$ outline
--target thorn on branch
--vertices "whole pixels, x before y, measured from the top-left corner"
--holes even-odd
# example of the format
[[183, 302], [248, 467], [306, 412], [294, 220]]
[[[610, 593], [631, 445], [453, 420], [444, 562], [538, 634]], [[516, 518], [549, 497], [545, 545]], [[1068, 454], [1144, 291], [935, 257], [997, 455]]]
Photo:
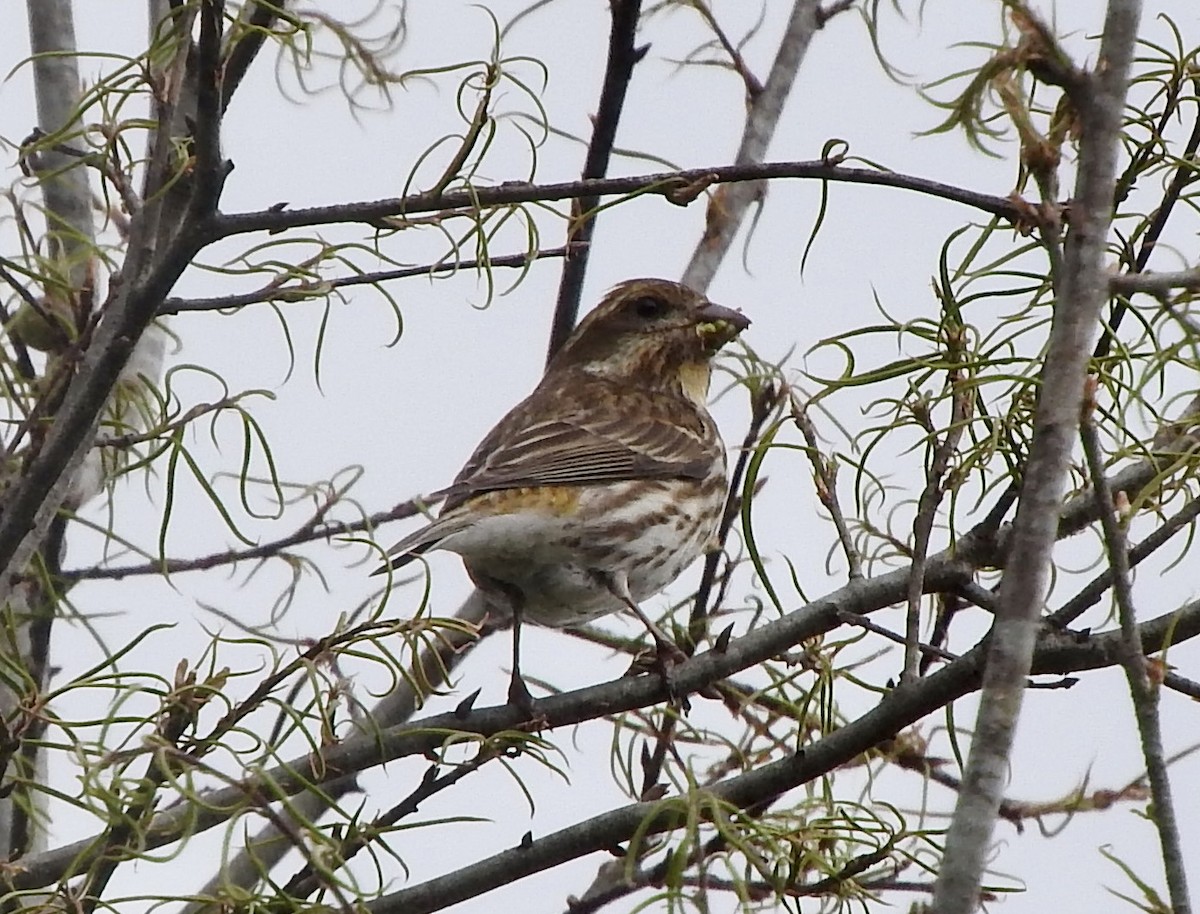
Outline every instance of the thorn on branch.
[[727, 650], [730, 643], [735, 624], [731, 623], [725, 629], [721, 631], [714, 643], [712, 650], [717, 653], [724, 654]]
[[468, 695], [456, 705], [454, 712], [455, 716], [460, 719], [464, 719], [470, 715], [476, 701], [481, 693], [481, 689], [477, 689]]

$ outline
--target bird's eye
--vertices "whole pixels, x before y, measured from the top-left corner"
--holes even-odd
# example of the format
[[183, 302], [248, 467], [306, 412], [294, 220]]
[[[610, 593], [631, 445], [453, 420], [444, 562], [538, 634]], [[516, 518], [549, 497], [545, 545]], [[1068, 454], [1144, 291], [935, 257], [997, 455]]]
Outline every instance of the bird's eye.
[[668, 307], [666, 302], [660, 298], [650, 296], [646, 296], [637, 299], [633, 304], [633, 310], [641, 319], [650, 320], [662, 317], [665, 313]]

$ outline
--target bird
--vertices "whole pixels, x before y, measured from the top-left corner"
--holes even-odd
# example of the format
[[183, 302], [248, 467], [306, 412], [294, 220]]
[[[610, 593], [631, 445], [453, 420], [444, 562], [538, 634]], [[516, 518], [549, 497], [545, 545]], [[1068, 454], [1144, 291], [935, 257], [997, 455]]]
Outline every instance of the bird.
[[393, 572], [432, 548], [457, 553], [490, 607], [513, 622], [513, 661], [508, 702], [531, 712], [532, 698], [520, 673], [520, 631], [523, 621], [550, 627], [575, 626], [627, 608], [650, 630], [660, 657], [681, 652], [642, 610], [639, 603], [671, 584], [699, 555], [713, 548], [726, 497], [726, 450], [707, 405], [713, 356], [751, 324], [740, 311], [720, 306], [683, 284], [664, 279], [640, 278], [618, 283], [582, 321], [548, 363], [539, 384], [484, 437], [451, 485], [436, 494], [445, 500], [438, 517], [388, 549], [388, 563], [374, 573]]

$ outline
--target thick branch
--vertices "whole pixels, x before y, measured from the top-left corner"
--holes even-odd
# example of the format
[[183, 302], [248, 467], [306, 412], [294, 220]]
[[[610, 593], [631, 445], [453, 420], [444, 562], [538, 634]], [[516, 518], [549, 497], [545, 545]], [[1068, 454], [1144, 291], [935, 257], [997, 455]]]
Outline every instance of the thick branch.
[[[152, 225], [143, 224], [131, 234], [130, 252], [114, 285], [111, 299], [48, 430], [44, 444], [14, 486], [5, 493], [0, 520], [0, 604], [4, 601], [37, 547], [37, 532], [57, 513], [70, 487], [71, 477], [91, 446], [105, 404], [137, 342], [172, 286], [205, 242], [205, 234], [188, 225], [171, 233], [171, 240], [156, 251], [152, 240]], [[197, 191], [190, 207], [192, 213], [211, 211], [220, 188], [220, 164], [215, 158], [217, 126], [207, 107], [199, 130], [198, 161]], [[203, 59], [215, 61], [216, 51], [204, 51], [205, 41], [220, 43], [220, 3], [207, 0], [203, 6], [201, 41]], [[219, 76], [215, 69], [206, 69], [205, 78], [216, 80]], [[151, 208], [146, 206], [139, 215], [144, 216]]]
[[1087, 358], [1108, 290], [1103, 260], [1113, 203], [1117, 151], [1127, 90], [1127, 76], [1136, 40], [1141, 5], [1135, 0], [1110, 0], [1097, 66], [1076, 94], [1083, 134], [1070, 228], [1034, 421], [1034, 433], [1012, 537], [1012, 548], [1000, 588], [998, 614], [991, 634], [983, 690], [964, 782], [949, 833], [933, 905], [938, 914], [964, 914], [974, 912], [996, 816], [1009, 774], [1009, 757], [1036, 639], [1037, 627], [1049, 581], [1051, 551], [1058, 532], [1059, 511], [1079, 419]]
[[[304, 756], [234, 786], [207, 792], [191, 804], [160, 814], [144, 835], [143, 849], [159, 847], [220, 824], [245, 806], [245, 798], [305, 794], [321, 809], [327, 805], [311, 787], [324, 779], [326, 791], [345, 772], [355, 772], [399, 758], [438, 749], [447, 732], [466, 732], [491, 736], [522, 723], [523, 713], [506, 705], [461, 713], [452, 712], [369, 733], [325, 749], [319, 762]], [[869, 581], [855, 581], [827, 596], [731, 642], [724, 651], [707, 651], [679, 665], [672, 673], [672, 684], [679, 694], [694, 694], [729, 676], [785, 652], [799, 642], [833, 629], [845, 613], [868, 613], [904, 600], [909, 574], [904, 568]], [[853, 756], [979, 685], [979, 652], [975, 649], [909, 689], [898, 691], [865, 716], [832, 736], [834, 750], [823, 741], [806, 749], [804, 776], [817, 776], [842, 762], [842, 750]], [[614, 681], [536, 701], [536, 711], [549, 727], [559, 728], [668, 700], [667, 689], [657, 676]], [[1039, 646], [1032, 672], [1061, 674], [1111, 666], [1120, 662], [1120, 632], [1110, 632], [1084, 639], [1048, 630]], [[89, 866], [97, 850], [92, 838], [24, 859], [21, 871], [11, 873], [10, 885], [17, 890], [40, 887]], [[1200, 605], [1200, 600], [1140, 626], [1143, 649], [1148, 653], [1200, 636]], [[926, 583], [930, 590], [951, 588], [969, 572], [942, 553], [927, 565]], [[408, 714], [417, 705], [406, 695], [403, 708], [381, 707], [379, 717]], [[455, 648], [448, 644], [443, 659], [455, 661]], [[959, 545], [969, 551], [972, 545], [964, 539]], [[624, 832], [616, 841], [627, 840], [632, 832]], [[848, 738], [855, 748], [844, 748]]]
[[[70, 131], [77, 118], [80, 92], [72, 0], [40, 0], [27, 3], [33, 71], [39, 126], [45, 134]], [[37, 153], [36, 171], [40, 174], [50, 232], [66, 265], [70, 286], [67, 294], [76, 293], [89, 280], [89, 265], [95, 238], [91, 198], [87, 172], [78, 159], [52, 148]]]
[[[695, 803], [683, 804], [670, 799], [654, 803], [637, 803], [611, 811], [404, 890], [387, 895], [366, 905], [371, 914], [426, 914], [591, 853], [606, 852], [637, 835], [649, 837], [684, 825]], [[792, 756], [727, 779], [707, 790], [708, 795], [742, 809], [761, 803], [837, 768], [979, 686], [983, 652], [978, 648], [910, 688], [893, 691], [868, 713]], [[1108, 666], [1117, 662], [1121, 633], [1110, 632], [1092, 639], [1093, 643], [1055, 650], [1037, 651], [1034, 673], [1049, 672], [1050, 657], [1061, 664], [1064, 654], [1073, 657], [1072, 669], [1080, 669], [1106, 655]], [[1150, 650], [1178, 618], [1181, 638], [1193, 636], [1200, 627], [1200, 604], [1192, 604], [1179, 615], [1171, 613], [1144, 626], [1143, 643]]]

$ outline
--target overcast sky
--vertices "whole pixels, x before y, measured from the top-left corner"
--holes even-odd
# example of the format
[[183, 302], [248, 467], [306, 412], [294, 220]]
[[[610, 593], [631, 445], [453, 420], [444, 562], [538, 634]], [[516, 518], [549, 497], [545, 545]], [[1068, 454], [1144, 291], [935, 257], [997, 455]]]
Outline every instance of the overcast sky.
[[[560, 265], [545, 260], [516, 291], [491, 300], [471, 275], [433, 282], [415, 278], [393, 286], [405, 330], [394, 347], [395, 315], [378, 295], [364, 290], [333, 304], [324, 331], [319, 388], [314, 365], [322, 305], [282, 305], [296, 358], [292, 367], [278, 317], [267, 307], [175, 318], [174, 384], [187, 405], [223, 395], [216, 381], [179, 366], [202, 365], [223, 377], [230, 390], [270, 391], [249, 405], [270, 440], [281, 477], [299, 483], [363, 473], [353, 495], [369, 513], [447, 483], [485, 431], [539, 378]], [[820, 201], [815, 182], [777, 182], [743, 258], [728, 261], [709, 293], [715, 301], [744, 310], [755, 322], [744, 340], [767, 362], [792, 354], [788, 376], [804, 387], [803, 373], [834, 370], [834, 360], [803, 353], [822, 338], [877, 319], [877, 304], [898, 320], [934, 313], [930, 283], [945, 236], [977, 214], [948, 203], [884, 188], [832, 187], [828, 216], [801, 276], [800, 262]], [[454, 72], [392, 87], [390, 104], [366, 91], [353, 114], [336, 88], [306, 97], [284, 62], [277, 73], [268, 54], [251, 73], [225, 123], [225, 154], [236, 164], [221, 205], [228, 213], [286, 202], [293, 207], [400, 195], [419, 153], [462, 125], [454, 111]], [[958, 137], [915, 137], [940, 118], [913, 90], [883, 75], [858, 16], [838, 16], [814, 41], [771, 148], [771, 160], [816, 159], [830, 138], [846, 140], [851, 152], [897, 170], [1002, 195], [1012, 190], [1014, 163], [969, 151]], [[698, 17], [680, 12], [654, 17], [645, 29], [651, 48], [632, 85], [617, 144], [689, 167], [730, 162], [741, 131], [741, 86], [730, 72], [675, 65], [706, 38]], [[401, 848], [415, 881], [516, 842], [529, 829], [537, 836], [626, 801], [609, 782], [609, 728], [597, 724], [550, 736], [563, 750], [568, 779], [522, 766], [538, 804], [531, 816], [517, 785], [496, 771], [469, 785], [472, 813], [493, 822], [430, 828]], [[1118, 788], [1142, 770], [1122, 674], [1115, 668], [1028, 703], [1013, 764], [1012, 797], [1052, 801], [1080, 783]], [[249, 581], [223, 573], [83, 584], [71, 596], [112, 647], [154, 623], [171, 624], [128, 659], [168, 675], [181, 655], [198, 660], [210, 631], [235, 632], [203, 607], [212, 604], [252, 625], [267, 624], [287, 572], [281, 565]], [[1004, 912], [1067, 911], [1114, 905], [1104, 886], [1131, 890], [1100, 847], [1156, 876], [1153, 831], [1132, 805], [1076, 822], [1054, 840], [1000, 825], [997, 869], [1024, 879], [1029, 892], [1005, 900]], [[586, 137], [604, 63], [606, 3], [558, 2], [521, 22], [504, 41], [504, 57], [530, 56], [546, 66], [517, 62], [513, 69], [535, 88], [554, 126]], [[654, 196], [609, 210], [598, 227], [584, 299], [591, 305], [616, 281], [642, 274], [678, 278], [703, 225], [703, 204], [680, 209]], [[808, 595], [821, 594], [845, 579], [840, 563], [825, 564], [831, 532], [818, 515], [807, 465], [800, 455], [778, 459], [757, 517], [770, 560], [794, 559]], [[996, 3], [929, 3], [921, 29], [891, 19], [882, 43], [892, 62], [920, 83], [981, 61], [981, 52], [952, 44], [998, 36]], [[493, 24], [478, 6], [446, 0], [416, 0], [407, 8], [408, 40], [394, 65], [408, 71], [490, 56]], [[372, 591], [361, 551], [324, 556], [325, 582], [306, 580], [276, 630], [286, 638], [321, 636]], [[616, 677], [624, 664], [560, 632], [534, 630], [526, 635], [525, 672], [568, 689]], [[586, 860], [486, 896], [461, 910], [559, 910], [567, 893], [582, 893], [600, 861]], [[77, 25], [83, 49], [137, 53], [144, 33], [139, 3], [79, 0]], [[229, 531], [195, 485], [184, 482], [167, 536], [167, 555], [195, 556], [231, 545]], [[163, 479], [122, 484], [113, 508], [118, 529], [153, 550], [161, 521]], [[484, 645], [464, 666], [451, 702], [482, 686], [481, 704], [503, 701], [508, 645], [503, 636]], [[529, 178], [533, 163], [513, 120], [504, 124], [481, 178], [496, 182]], [[3, 139], [17, 141], [35, 124], [27, 68], [0, 86]], [[231, 419], [217, 423], [215, 449], [205, 427], [192, 437], [205, 471], [237, 471], [242, 429]], [[582, 146], [554, 136], [535, 152], [537, 181], [569, 180], [580, 173]], [[444, 555], [431, 560], [433, 611], [450, 615], [469, 587], [458, 559]], [[53, 657], [65, 676], [97, 660], [103, 651], [85, 626], [60, 627]], [[1104, 7], [1100, 0], [1081, 0], [1056, 10], [1074, 51], [1086, 55]], [[1200, 829], [1186, 799], [1200, 789], [1200, 761], [1188, 758], [1173, 769], [1186, 849], [1200, 854]], [[366, 778], [368, 808], [386, 808], [404, 794], [424, 764], [403, 763]], [[771, 2], [745, 53], [754, 72], [765, 76], [789, 3]], [[182, 865], [122, 867], [113, 885], [118, 893], [180, 887]], [[1162, 697], [1169, 752], [1186, 748], [1197, 733], [1195, 706], [1168, 692]], [[1195, 44], [1200, 32], [1189, 0], [1148, 4], [1143, 31], [1167, 39], [1155, 12], [1172, 10]], [[256, 284], [193, 270], [175, 294], [208, 295]], [[713, 408], [729, 442], [741, 439], [748, 409], [736, 391]], [[429, 232], [392, 249], [412, 264], [444, 255], [444, 237]], [[758, 5], [718, 1], [716, 15], [735, 36], [754, 26]], [[101, 537], [82, 533], [73, 539], [66, 567], [90, 565], [100, 558]], [[303, 507], [277, 522], [238, 518], [253, 537], [276, 537], [303, 517]], [[1157, 614], [1195, 592], [1149, 583], [1144, 598]], [[27, 39], [14, 27], [0, 35], [6, 70], [28, 53]], [[915, 780], [890, 773], [876, 795], [920, 798]], [[430, 818], [467, 811], [453, 791], [421, 811]], [[515, 226], [492, 245], [493, 254], [521, 252], [524, 232]], [[406, 616], [422, 597], [420, 585], [397, 594], [389, 611]], [[55, 840], [79, 838], [77, 816], [63, 813], [54, 823]], [[533, 110], [516, 86], [505, 89], [500, 111]], [[657, 163], [627, 159], [615, 162], [613, 173], [660, 171]], [[544, 248], [562, 243], [561, 222], [541, 220]], [[95, 56], [82, 62], [88, 80], [112, 69], [112, 61]], [[337, 74], [326, 65], [308, 77], [310, 87], [332, 86]], [[235, 255], [242, 240], [202, 256], [211, 265]], [[335, 14], [350, 19], [373, 4], [340, 2]], [[845, 400], [837, 417], [844, 423], [869, 422]], [[300, 260], [312, 250], [298, 243], [271, 256]], [[504, 22], [522, 6], [503, 2], [490, 5]], [[11, 148], [4, 164], [6, 185], [18, 178]], [[956, 706], [960, 727], [974, 715], [973, 701]], [[426, 187], [439, 170], [431, 163], [412, 185]], [[1193, 646], [1171, 660], [1195, 670]], [[380, 683], [365, 669], [358, 680], [364, 691]], [[73, 714], [98, 709], [80, 695]], [[902, 629], [898, 610], [877, 620]], [[227, 656], [250, 668], [256, 658], [231, 652]], [[747, 577], [733, 599], [755, 594]], [[693, 569], [675, 590], [684, 593], [699, 571]], [[945, 724], [935, 718], [921, 725], [927, 735]], [[410, 528], [398, 525], [381, 539], [397, 539]], [[3, 0], [14, 23], [21, 3]], [[951, 798], [937, 794], [934, 806], [949, 810]], [[12, 227], [3, 223], [0, 234], [9, 249]], [[497, 272], [502, 290], [516, 273]]]

